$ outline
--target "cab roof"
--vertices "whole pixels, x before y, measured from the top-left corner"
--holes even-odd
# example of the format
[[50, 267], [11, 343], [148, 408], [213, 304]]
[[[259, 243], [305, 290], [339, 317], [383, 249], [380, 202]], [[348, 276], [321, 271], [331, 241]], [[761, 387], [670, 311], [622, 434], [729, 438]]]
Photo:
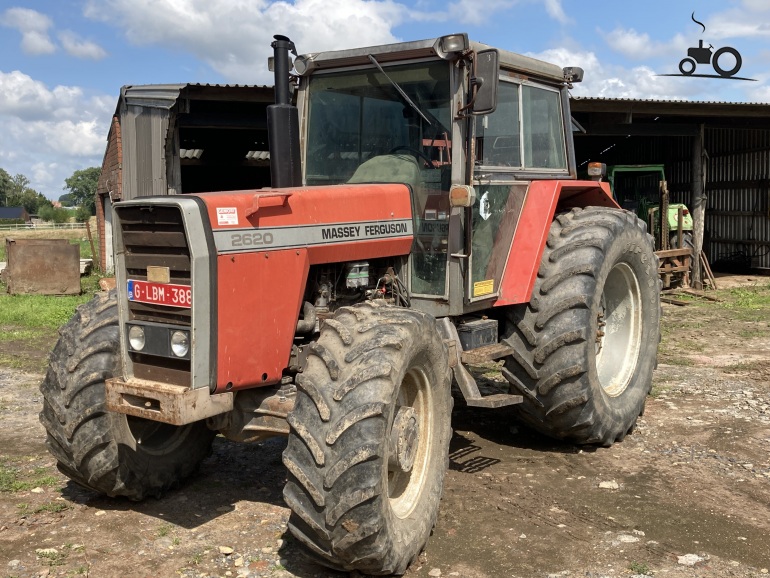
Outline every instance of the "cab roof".
[[[441, 54], [438, 47], [442, 37], [429, 39], [349, 49], [305, 54], [301, 56], [313, 61], [316, 70], [321, 70], [371, 64], [367, 56], [372, 55], [381, 63], [424, 58], [442, 58], [450, 60], [455, 59]], [[501, 67], [526, 76], [532, 76], [558, 83], [564, 83], [564, 71], [560, 66], [497, 48]], [[475, 41], [469, 41], [469, 48], [476, 52], [495, 48]]]

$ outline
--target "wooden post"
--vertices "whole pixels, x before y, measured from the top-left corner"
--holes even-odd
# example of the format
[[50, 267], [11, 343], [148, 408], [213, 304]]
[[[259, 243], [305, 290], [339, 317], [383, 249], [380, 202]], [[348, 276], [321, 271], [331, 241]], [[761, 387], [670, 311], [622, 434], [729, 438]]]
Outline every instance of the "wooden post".
[[93, 238], [90, 229], [90, 219], [87, 219], [85, 222], [88, 240], [90, 245], [92, 257], [93, 269], [101, 268], [100, 263], [99, 257], [96, 253]]
[[703, 288], [701, 260], [700, 256], [702, 251], [706, 201], [705, 190], [705, 172], [704, 141], [704, 125], [700, 124], [699, 134], [693, 138], [692, 159], [691, 212], [693, 219], [693, 248], [692, 271], [692, 284], [694, 288], [699, 290]]
[[659, 231], [660, 239], [658, 245], [659, 250], [666, 250], [670, 249], [669, 238], [668, 213], [669, 209], [669, 192], [667, 188], [667, 181], [660, 181], [659, 184], [660, 191], [659, 214]]

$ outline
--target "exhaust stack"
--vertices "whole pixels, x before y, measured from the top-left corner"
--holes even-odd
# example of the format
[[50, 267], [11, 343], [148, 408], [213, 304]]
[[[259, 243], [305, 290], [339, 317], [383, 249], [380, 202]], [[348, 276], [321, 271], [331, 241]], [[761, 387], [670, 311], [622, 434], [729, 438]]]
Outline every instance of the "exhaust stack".
[[301, 185], [301, 175], [298, 108], [290, 104], [289, 77], [290, 65], [289, 50], [296, 56], [296, 50], [292, 41], [287, 36], [275, 35], [271, 45], [274, 50], [275, 104], [267, 106], [267, 119], [270, 156], [271, 184], [273, 188], [296, 187]]

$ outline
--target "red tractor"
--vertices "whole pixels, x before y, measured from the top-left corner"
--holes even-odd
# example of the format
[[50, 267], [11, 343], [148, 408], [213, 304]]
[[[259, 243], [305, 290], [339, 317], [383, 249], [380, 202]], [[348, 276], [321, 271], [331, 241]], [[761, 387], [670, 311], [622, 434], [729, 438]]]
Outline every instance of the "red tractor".
[[[135, 500], [162, 493], [190, 474], [208, 453], [215, 433], [240, 442], [287, 434], [285, 501], [291, 510], [290, 531], [315, 559], [330, 567], [374, 574], [403, 573], [425, 544], [437, 517], [451, 438], [452, 377], [469, 405], [488, 409], [512, 404], [521, 420], [545, 434], [574, 443], [610, 446], [631, 431], [649, 393], [659, 338], [659, 284], [652, 240], [641, 221], [615, 204], [606, 183], [577, 180], [567, 90], [583, 73], [475, 43], [458, 33], [432, 40], [305, 55], [290, 63], [291, 42], [283, 36], [275, 40], [276, 103], [269, 108], [272, 188], [136, 199], [115, 205], [117, 290], [83, 305], [62, 331], [42, 387], [47, 444], [65, 475], [94, 491]], [[466, 363], [499, 360], [510, 392], [483, 397]], [[296, 107], [290, 104], [290, 79], [296, 81]]]

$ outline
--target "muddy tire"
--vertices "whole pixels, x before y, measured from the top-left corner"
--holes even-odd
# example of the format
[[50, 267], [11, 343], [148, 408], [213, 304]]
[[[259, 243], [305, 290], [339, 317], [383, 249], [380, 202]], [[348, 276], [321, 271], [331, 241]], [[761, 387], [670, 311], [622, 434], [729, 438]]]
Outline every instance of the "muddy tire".
[[292, 511], [288, 529], [317, 562], [335, 569], [358, 570], [368, 574], [402, 574], [425, 545], [436, 520], [448, 458], [452, 404], [447, 351], [437, 331], [434, 318], [420, 312], [371, 303], [339, 309], [334, 318], [325, 322], [318, 341], [310, 347], [306, 369], [297, 377], [298, 393], [295, 407], [288, 419], [291, 429], [283, 459], [289, 474], [283, 497]]
[[621, 210], [593, 207], [558, 215], [552, 224], [530, 303], [513, 307], [508, 313], [506, 341], [516, 352], [506, 359], [504, 374], [511, 384], [511, 393], [523, 394], [525, 401], [514, 409], [524, 422], [544, 434], [576, 443], [609, 445], [622, 439], [634, 426], [650, 390], [659, 339], [660, 310], [657, 259], [653, 252], [653, 242], [635, 215]]
[[[682, 248], [694, 249], [694, 244], [692, 232], [688, 231], [684, 231], [682, 237]], [[670, 249], [678, 249], [679, 247], [678, 233], [676, 232], [670, 233], [669, 246]]]
[[116, 296], [114, 292], [99, 294], [89, 302], [80, 306], [74, 316], [60, 331], [60, 337], [52, 353], [48, 372], [40, 388], [45, 400], [39, 418], [47, 431], [46, 446], [57, 460], [60, 471], [83, 487], [111, 496], [124, 496], [133, 500], [139, 500], [149, 495], [158, 496], [191, 474], [209, 453], [214, 435], [202, 422], [178, 427], [106, 411], [105, 405], [105, 379], [115, 376], [119, 368], [119, 332]]

